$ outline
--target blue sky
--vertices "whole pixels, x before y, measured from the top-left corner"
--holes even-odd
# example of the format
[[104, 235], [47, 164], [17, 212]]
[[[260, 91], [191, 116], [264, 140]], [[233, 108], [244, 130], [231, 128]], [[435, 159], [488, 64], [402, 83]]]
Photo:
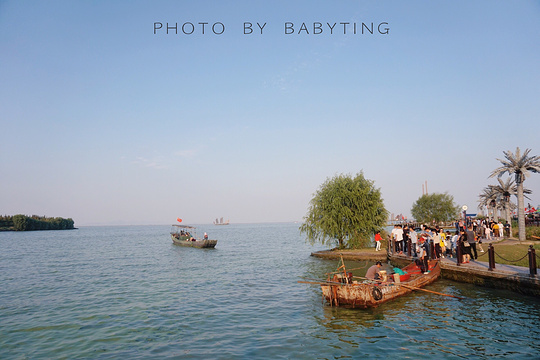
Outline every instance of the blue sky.
[[[487, 178], [506, 150], [531, 148], [534, 155], [540, 154], [540, 1], [207, 1], [0, 1], [0, 123], [3, 131], [0, 146], [0, 213], [72, 217], [78, 226], [108, 224], [169, 224], [179, 217], [190, 223], [208, 223], [220, 216], [235, 222], [301, 221], [317, 188], [330, 176], [361, 172], [381, 189], [388, 211], [409, 216], [412, 204], [422, 193], [422, 186], [427, 180], [429, 192], [449, 192], [459, 204], [476, 210], [478, 193], [497, 180]], [[524, 184], [533, 191], [531, 204], [540, 204], [540, 174], [533, 174]], [[374, 22], [375, 34], [352, 34], [352, 23], [362, 24]], [[179, 34], [154, 31], [154, 23], [178, 23]], [[244, 34], [244, 22], [266, 24], [262, 33]], [[194, 34], [182, 34], [181, 24], [194, 23]], [[388, 22], [389, 34], [377, 33], [377, 24]], [[313, 22], [323, 23], [323, 34], [313, 34]], [[294, 23], [294, 34], [285, 34], [285, 22]], [[211, 25], [216, 22], [218, 31], [225, 27], [221, 35], [212, 34]], [[326, 24], [338, 23], [331, 35]], [[200, 22], [208, 22], [203, 35]], [[344, 35], [342, 22], [350, 22]], [[298, 32], [304, 22], [308, 31]]]

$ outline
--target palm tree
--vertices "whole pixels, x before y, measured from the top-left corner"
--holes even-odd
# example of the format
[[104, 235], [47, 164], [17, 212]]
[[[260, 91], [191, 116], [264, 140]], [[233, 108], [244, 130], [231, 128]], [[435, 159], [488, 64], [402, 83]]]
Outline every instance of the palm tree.
[[504, 213], [506, 222], [511, 224], [510, 213], [511, 206], [510, 197], [517, 194], [517, 187], [514, 182], [511, 178], [507, 178], [505, 182], [500, 178], [498, 178], [499, 185], [489, 185], [497, 195], [499, 202], [500, 207]]
[[491, 178], [496, 176], [500, 178], [503, 174], [514, 175], [517, 188], [518, 218], [519, 240], [524, 242], [525, 238], [525, 226], [524, 203], [524, 190], [523, 183], [530, 174], [530, 172], [536, 173], [540, 172], [540, 156], [529, 156], [530, 149], [527, 149], [522, 155], [518, 146], [517, 147], [515, 154], [510, 151], [503, 152], [506, 159], [496, 159], [501, 162], [502, 166], [494, 170], [490, 176]]
[[[482, 193], [479, 196], [479, 205], [480, 207], [484, 207], [484, 205], [487, 209], [488, 214], [487, 214], [490, 219], [495, 216], [495, 215], [497, 204], [498, 197], [494, 190], [489, 186], [485, 188], [484, 188]], [[491, 208], [491, 213], [490, 211]]]
[[[510, 201], [510, 197], [513, 195], [517, 196], [517, 187], [514, 182], [511, 178], [507, 178], [506, 181], [502, 181], [501, 178], [498, 178], [499, 185], [489, 185], [489, 186], [497, 196], [498, 201], [497, 202], [499, 208], [504, 212], [506, 221], [511, 225], [511, 221], [510, 214], [516, 207], [516, 205]], [[533, 192], [531, 190], [524, 188], [523, 191], [524, 194], [530, 194]], [[529, 199], [528, 197], [524, 195], [525, 198]]]

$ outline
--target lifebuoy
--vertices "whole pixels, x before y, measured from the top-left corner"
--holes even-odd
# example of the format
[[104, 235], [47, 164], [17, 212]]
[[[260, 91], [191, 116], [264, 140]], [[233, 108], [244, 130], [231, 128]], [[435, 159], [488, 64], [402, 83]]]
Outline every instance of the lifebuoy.
[[379, 299], [380, 301], [383, 297], [383, 294], [381, 290], [377, 287], [373, 287], [372, 294], [373, 298], [378, 301]]

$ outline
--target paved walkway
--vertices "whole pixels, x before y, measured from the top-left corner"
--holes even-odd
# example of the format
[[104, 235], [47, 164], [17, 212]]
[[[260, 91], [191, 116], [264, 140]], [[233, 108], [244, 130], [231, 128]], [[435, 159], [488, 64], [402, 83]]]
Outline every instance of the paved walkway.
[[[520, 266], [508, 265], [496, 263], [493, 272], [500, 273], [505, 273], [509, 275], [524, 275], [529, 276], [529, 268]], [[489, 262], [476, 260], [468, 263], [463, 263], [458, 266], [463, 269], [464, 269], [489, 271]], [[442, 258], [441, 261], [441, 268], [458, 267], [456, 258]], [[487, 260], [487, 252], [481, 254], [485, 254]]]

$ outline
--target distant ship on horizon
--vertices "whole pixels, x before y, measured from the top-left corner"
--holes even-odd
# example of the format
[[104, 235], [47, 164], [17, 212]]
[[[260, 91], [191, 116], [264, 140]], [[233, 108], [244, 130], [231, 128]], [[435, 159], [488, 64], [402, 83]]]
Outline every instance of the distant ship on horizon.
[[213, 223], [215, 224], [213, 225], [229, 225], [229, 221], [228, 219], [225, 223], [223, 220], [223, 217], [221, 217], [218, 221], [217, 217], [216, 219]]

